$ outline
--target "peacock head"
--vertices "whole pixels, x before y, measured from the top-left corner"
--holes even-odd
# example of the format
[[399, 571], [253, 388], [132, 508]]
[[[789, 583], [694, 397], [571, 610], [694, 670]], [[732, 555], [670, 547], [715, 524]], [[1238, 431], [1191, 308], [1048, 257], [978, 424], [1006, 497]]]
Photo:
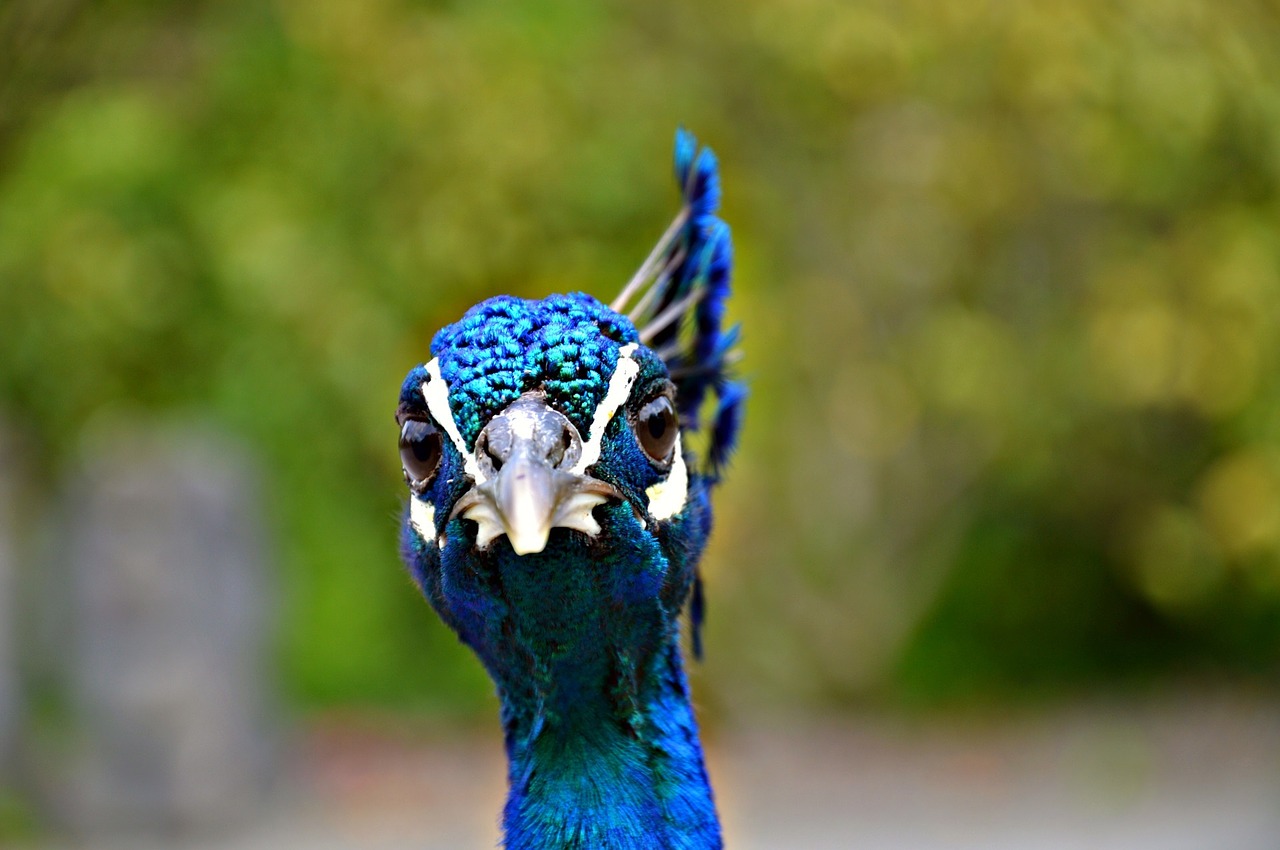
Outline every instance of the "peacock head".
[[586, 542], [602, 534], [594, 509], [605, 504], [624, 504], [641, 532], [678, 515], [686, 506], [690, 481], [680, 435], [676, 388], [665, 362], [641, 340], [631, 321], [589, 296], [578, 292], [534, 301], [502, 296], [482, 302], [434, 337], [431, 362], [412, 370], [403, 385], [398, 412], [402, 466], [412, 496], [408, 521], [417, 535], [443, 550], [454, 540], [479, 552], [503, 546], [520, 556], [541, 554], [553, 536]]
[[[709, 493], [736, 438], [743, 388], [730, 378], [737, 329], [721, 329], [731, 267], [729, 228], [718, 218], [719, 184], [715, 157], [683, 132], [677, 135], [675, 165], [685, 204], [639, 271], [609, 306], [582, 292], [529, 301], [504, 295], [486, 300], [434, 335], [430, 361], [411, 370], [402, 386], [397, 414], [402, 465], [410, 493], [401, 546], [412, 573], [440, 615], [496, 670], [512, 629], [510, 617], [533, 614], [556, 617], [534, 631], [544, 637], [596, 605], [661, 602], [669, 620], [697, 585], [697, 562], [710, 527]], [[689, 440], [707, 412], [711, 415], [696, 454]], [[694, 624], [701, 611], [694, 593]]]

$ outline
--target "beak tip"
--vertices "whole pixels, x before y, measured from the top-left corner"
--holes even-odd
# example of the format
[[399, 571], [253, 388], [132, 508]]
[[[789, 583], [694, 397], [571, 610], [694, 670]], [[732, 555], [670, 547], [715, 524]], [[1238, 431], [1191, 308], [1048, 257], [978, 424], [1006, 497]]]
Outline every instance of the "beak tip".
[[507, 529], [507, 536], [513, 551], [520, 556], [539, 553], [544, 550], [549, 536], [549, 531], [518, 532], [514, 529]]

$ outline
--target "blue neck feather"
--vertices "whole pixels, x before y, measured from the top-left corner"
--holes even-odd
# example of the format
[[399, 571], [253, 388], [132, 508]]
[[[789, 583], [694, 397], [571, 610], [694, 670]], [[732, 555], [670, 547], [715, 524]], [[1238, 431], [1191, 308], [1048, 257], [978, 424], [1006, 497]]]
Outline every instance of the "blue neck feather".
[[[521, 649], [522, 664], [502, 658], [498, 681], [509, 762], [510, 793], [504, 813], [507, 850], [674, 848], [708, 850], [722, 845], [679, 647], [678, 611], [690, 588], [686, 571], [670, 566], [652, 537], [634, 533], [623, 545], [590, 552], [562, 538], [537, 557], [517, 557], [505, 549], [494, 560], [512, 618], [511, 638]], [[620, 533], [631, 524], [618, 522], [613, 531]]]
[[[631, 715], [623, 718], [615, 705], [587, 707], [573, 715], [508, 727], [510, 794], [503, 814], [507, 850], [548, 850], [552, 848], [626, 848], [685, 848], [703, 850], [722, 847], [712, 798], [678, 649], [672, 642], [654, 660], [643, 682], [627, 683], [638, 690]], [[504, 716], [513, 710], [512, 701], [504, 699]], [[607, 685], [616, 690], [627, 687], [615, 682]], [[625, 705], [630, 695], [619, 695]]]

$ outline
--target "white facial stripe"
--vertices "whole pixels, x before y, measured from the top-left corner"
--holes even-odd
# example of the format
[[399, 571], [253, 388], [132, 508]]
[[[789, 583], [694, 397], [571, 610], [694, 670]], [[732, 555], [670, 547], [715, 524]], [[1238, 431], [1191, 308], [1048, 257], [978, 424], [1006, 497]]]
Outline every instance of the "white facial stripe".
[[421, 389], [429, 411], [444, 430], [463, 458], [465, 471], [479, 484], [484, 482], [485, 478], [473, 453], [467, 450], [455, 421], [448, 401], [449, 389], [440, 372], [438, 358], [434, 358], [425, 366], [430, 379], [422, 385]]
[[617, 365], [611, 378], [607, 394], [596, 409], [590, 429], [589, 438], [583, 446], [582, 455], [572, 471], [577, 474], [582, 474], [589, 467], [599, 460], [604, 432], [611, 419], [626, 401], [639, 371], [639, 364], [631, 358], [639, 346], [635, 342], [621, 348]]
[[645, 489], [649, 499], [649, 512], [656, 520], [667, 520], [681, 512], [687, 502], [688, 488], [688, 475], [682, 452], [681, 439], [677, 434], [674, 450], [674, 458], [671, 471], [666, 479]]
[[411, 495], [410, 502], [410, 522], [414, 529], [425, 542], [437, 543], [434, 521], [435, 509], [431, 503]]

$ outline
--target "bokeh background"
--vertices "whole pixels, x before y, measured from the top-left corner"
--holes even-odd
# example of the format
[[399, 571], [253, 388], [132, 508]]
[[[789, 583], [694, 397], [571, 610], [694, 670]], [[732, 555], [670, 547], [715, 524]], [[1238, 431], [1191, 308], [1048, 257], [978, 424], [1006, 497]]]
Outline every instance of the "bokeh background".
[[[174, 469], [235, 454], [244, 523], [260, 526], [262, 577], [245, 592], [260, 628], [261, 687], [285, 730], [323, 728], [324, 752], [378, 748], [332, 742], [422, 723], [446, 738], [497, 736], [491, 687], [476, 663], [414, 593], [395, 555], [402, 499], [392, 410], [403, 373], [425, 359], [432, 332], [486, 296], [583, 290], [609, 300], [676, 211], [669, 153], [674, 127], [686, 125], [719, 154], [739, 264], [731, 316], [745, 325], [742, 370], [752, 389], [744, 443], [717, 504], [718, 529], [708, 560], [708, 661], [696, 670], [700, 707], [712, 737], [764, 725], [839, 737], [869, 713], [890, 724], [1006, 718], [1139, 694], [1176, 702], [1206, 691], [1244, 702], [1253, 727], [1224, 708], [1222, 728], [1268, 729], [1280, 652], [1280, 193], [1280, 8], [1262, 0], [1081, 0], [1059, 3], [708, 0], [700, 3], [221, 0], [10, 0], [0, 5], [0, 411], [9, 439], [14, 594], [10, 613], [15, 755], [0, 814], [0, 840], [43, 841], [64, 831], [45, 784], [25, 779], [81, 735], [56, 636], [79, 626], [56, 563], [88, 514], [85, 492], [134, 468], [111, 434], [162, 431]], [[282, 750], [317, 733], [284, 731]]]

